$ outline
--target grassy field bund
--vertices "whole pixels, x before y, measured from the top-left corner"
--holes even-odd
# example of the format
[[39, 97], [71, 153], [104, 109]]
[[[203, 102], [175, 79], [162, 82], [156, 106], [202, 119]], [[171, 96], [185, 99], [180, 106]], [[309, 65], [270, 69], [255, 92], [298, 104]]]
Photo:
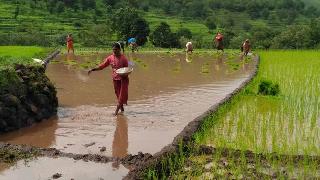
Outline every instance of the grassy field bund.
[[18, 63], [25, 64], [34, 63], [32, 59], [33, 58], [44, 58], [50, 52], [49, 48], [40, 47], [36, 46], [0, 46], [0, 68], [7, 68], [11, 66], [13, 64]]
[[50, 51], [50, 49], [41, 47], [33, 46], [0, 46], [0, 90], [4, 87], [15, 84], [18, 80], [17, 75], [14, 69], [14, 64], [23, 64], [25, 65], [30, 64], [35, 65], [39, 65], [32, 60], [32, 58], [44, 58]]
[[[294, 178], [303, 179], [320, 177], [320, 98], [320, 70], [320, 52], [311, 50], [305, 51], [296, 51], [263, 51], [259, 52], [261, 60], [258, 74], [251, 83], [230, 101], [219, 107], [217, 111], [205, 119], [198, 131], [193, 136], [192, 145], [182, 145], [178, 153], [163, 159], [159, 168], [152, 167], [144, 173], [146, 178], [164, 178], [170, 176], [174, 179], [196, 179], [219, 178], [281, 178]], [[280, 85], [280, 95], [274, 97], [257, 95], [258, 85], [263, 80], [270, 80]], [[213, 147], [210, 153], [205, 153], [196, 147]]]

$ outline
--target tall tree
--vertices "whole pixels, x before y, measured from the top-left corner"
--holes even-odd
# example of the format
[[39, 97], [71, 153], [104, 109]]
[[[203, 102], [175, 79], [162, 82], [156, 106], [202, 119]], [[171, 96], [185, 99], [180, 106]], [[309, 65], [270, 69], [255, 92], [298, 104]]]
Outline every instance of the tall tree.
[[123, 40], [127, 40], [132, 37], [135, 37], [140, 45], [142, 45], [146, 42], [146, 38], [149, 34], [150, 30], [149, 25], [146, 20], [141, 17], [136, 10], [128, 7], [124, 8], [121, 8], [115, 11], [112, 16], [111, 18], [112, 28], [113, 26], [115, 32], [118, 34], [118, 38], [122, 39]]
[[178, 36], [174, 33], [172, 33], [172, 32], [169, 25], [167, 23], [163, 22], [161, 22], [159, 26], [158, 25], [152, 33], [151, 32], [150, 39], [151, 41], [154, 46], [159, 47], [167, 48], [178, 47], [179, 45]]

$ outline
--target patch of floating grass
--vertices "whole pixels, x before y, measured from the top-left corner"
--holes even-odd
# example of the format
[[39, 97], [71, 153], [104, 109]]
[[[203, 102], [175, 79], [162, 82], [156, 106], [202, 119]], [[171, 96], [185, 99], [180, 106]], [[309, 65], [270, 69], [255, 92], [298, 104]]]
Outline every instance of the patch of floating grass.
[[202, 74], [206, 74], [210, 73], [210, 64], [207, 62], [205, 63], [201, 66], [201, 72]]
[[145, 62], [138, 58], [132, 58], [132, 61], [137, 65], [140, 67], [145, 68], [149, 67], [148, 66]]
[[52, 60], [51, 59], [50, 64], [59, 64], [61, 62], [57, 60]]
[[226, 64], [228, 65], [230, 69], [235, 71], [239, 69], [240, 65], [240, 63], [235, 61], [235, 57], [230, 58], [232, 59], [228, 58], [227, 62], [226, 60], [225, 63]]
[[75, 66], [79, 64], [74, 60], [67, 60], [63, 62], [65, 65]]
[[173, 72], [177, 73], [181, 72], [181, 65], [180, 61], [178, 62], [176, 62], [174, 68], [173, 67]]
[[31, 151], [27, 153], [19, 151], [20, 150], [10, 149], [0, 149], [0, 162], [9, 163], [13, 163], [18, 161], [22, 159], [26, 160], [31, 158], [37, 155], [39, 153], [35, 150], [31, 150]]

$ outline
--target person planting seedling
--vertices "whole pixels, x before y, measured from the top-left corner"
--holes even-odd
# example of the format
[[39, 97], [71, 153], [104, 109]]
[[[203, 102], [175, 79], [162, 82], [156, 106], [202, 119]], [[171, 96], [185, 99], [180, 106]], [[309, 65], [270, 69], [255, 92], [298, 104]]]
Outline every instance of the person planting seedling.
[[249, 40], [250, 39], [246, 39], [242, 46], [242, 49], [241, 49], [243, 53], [244, 56], [247, 56], [250, 51], [251, 47]]

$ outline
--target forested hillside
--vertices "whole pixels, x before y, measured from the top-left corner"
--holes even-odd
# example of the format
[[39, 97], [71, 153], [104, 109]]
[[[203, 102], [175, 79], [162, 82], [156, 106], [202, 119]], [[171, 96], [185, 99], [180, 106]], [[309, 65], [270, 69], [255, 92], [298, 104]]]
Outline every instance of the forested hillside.
[[303, 2], [307, 5], [315, 6], [316, 7], [320, 7], [320, 1], [318, 0], [303, 0]]
[[[58, 0], [0, 0], [0, 44], [54, 46], [64, 44], [66, 34], [72, 33], [78, 46], [96, 47], [109, 45], [113, 40], [125, 40], [129, 37], [138, 37], [140, 43], [148, 46], [157, 45], [156, 41], [166, 41], [166, 47], [180, 47], [188, 40], [192, 40], [197, 47], [208, 48], [212, 47], [212, 38], [217, 31], [224, 33], [226, 46], [230, 48], [238, 48], [242, 41], [247, 38], [251, 39], [255, 48], [314, 48], [319, 47], [320, 32], [320, 12], [316, 7], [316, 2], [311, 0], [229, 0], [225, 1], [217, 0], [155, 0]], [[161, 39], [157, 39], [159, 32], [164, 31], [166, 35]], [[162, 22], [166, 23], [170, 26], [159, 26]]]

